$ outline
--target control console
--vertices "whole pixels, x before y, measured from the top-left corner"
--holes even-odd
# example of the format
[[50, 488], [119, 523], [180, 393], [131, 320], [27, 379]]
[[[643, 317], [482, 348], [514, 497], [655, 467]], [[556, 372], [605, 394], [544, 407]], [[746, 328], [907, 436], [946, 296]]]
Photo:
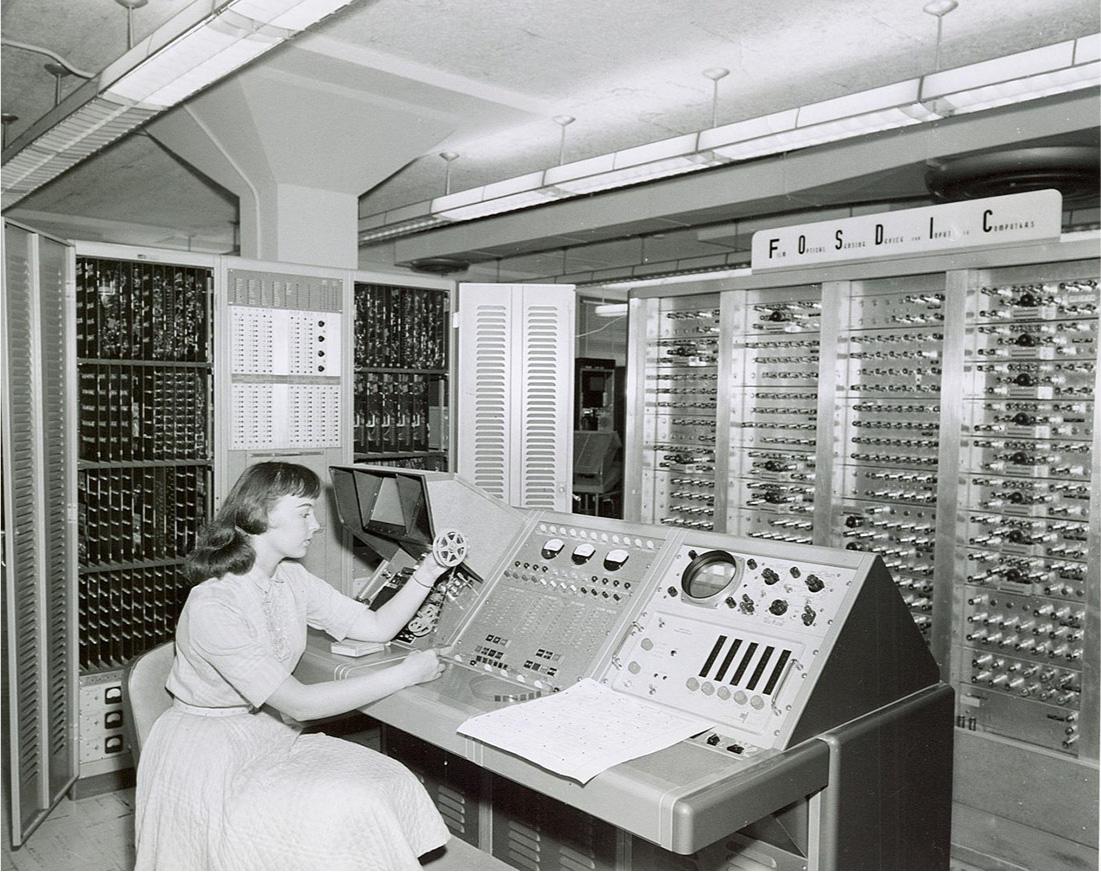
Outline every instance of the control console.
[[[821, 709], [821, 698], [831, 693], [851, 697], [861, 674], [873, 684], [889, 673], [889, 663], [878, 661], [869, 640], [857, 638], [875, 623], [890, 622], [898, 636], [894, 640], [904, 655], [927, 667], [926, 683], [933, 673], [932, 663], [880, 561], [870, 555], [795, 545], [779, 546], [714, 534], [686, 533], [629, 627], [625, 639], [610, 659], [602, 678], [614, 689], [713, 720], [725, 738], [720, 744], [740, 754], [748, 748], [784, 748], [815, 723], [814, 733], [829, 726]], [[862, 645], [869, 659], [857, 674], [845, 675], [842, 664]]]
[[519, 681], [541, 690], [561, 690], [589, 674], [599, 655], [607, 646], [648, 579], [671, 531], [660, 527], [627, 526], [618, 521], [542, 511], [507, 562], [493, 588], [452, 643], [453, 656], [459, 662], [488, 673]]

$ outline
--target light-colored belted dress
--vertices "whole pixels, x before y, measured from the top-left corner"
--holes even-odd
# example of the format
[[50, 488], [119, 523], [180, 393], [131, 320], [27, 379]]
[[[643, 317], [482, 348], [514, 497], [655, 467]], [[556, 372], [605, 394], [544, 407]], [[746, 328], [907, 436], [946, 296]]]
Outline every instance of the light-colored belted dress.
[[177, 626], [175, 662], [167, 685], [176, 702], [155, 723], [140, 756], [135, 813], [136, 869], [420, 869], [417, 857], [442, 845], [448, 838], [446, 827], [421, 784], [402, 764], [363, 746], [319, 733], [306, 734], [263, 704], [287, 677], [305, 650], [307, 623], [343, 640], [363, 605], [346, 597], [296, 563], [285, 560], [267, 586], [248, 576], [229, 576], [204, 582], [192, 589]]

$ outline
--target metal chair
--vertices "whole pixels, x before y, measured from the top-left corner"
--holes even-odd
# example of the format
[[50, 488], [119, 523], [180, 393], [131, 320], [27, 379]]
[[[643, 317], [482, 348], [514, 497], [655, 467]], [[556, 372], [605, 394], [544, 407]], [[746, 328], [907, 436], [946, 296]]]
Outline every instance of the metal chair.
[[122, 688], [122, 697], [124, 717], [124, 729], [134, 762], [137, 767], [141, 750], [155, 721], [172, 703], [172, 697], [165, 687], [174, 659], [174, 642], [168, 641], [153, 648], [130, 661], [124, 669]]

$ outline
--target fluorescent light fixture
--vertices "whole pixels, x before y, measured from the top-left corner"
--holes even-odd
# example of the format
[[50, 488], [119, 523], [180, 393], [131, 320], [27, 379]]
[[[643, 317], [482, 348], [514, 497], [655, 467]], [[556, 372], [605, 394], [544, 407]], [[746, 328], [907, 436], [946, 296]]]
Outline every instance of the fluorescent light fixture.
[[511, 179], [438, 197], [431, 201], [430, 212], [437, 215], [445, 215], [452, 219], [460, 207], [475, 206], [479, 207], [490, 202], [497, 202], [496, 208], [483, 214], [492, 214], [496, 211], [507, 211], [560, 196], [551, 190], [537, 195], [533, 198], [524, 198], [524, 194], [537, 191], [542, 187], [543, 172], [535, 172]]
[[1101, 34], [1094, 34], [1089, 36], [1079, 38], [1075, 41], [1074, 60], [1075, 65], [1094, 61], [1101, 60]]
[[[106, 96], [159, 108], [172, 106], [248, 63], [344, 5], [351, 0], [235, 0], [182, 34], [165, 43], [158, 30], [104, 71], [100, 81], [106, 83]], [[134, 66], [134, 53], [147, 56]]]
[[1101, 83], [1101, 62], [1093, 62], [1066, 69], [1040, 74], [1026, 78], [968, 89], [933, 99], [929, 103], [944, 115], [964, 114], [1097, 86]]
[[713, 149], [721, 145], [758, 139], [769, 135], [795, 129], [799, 109], [790, 109], [768, 115], [729, 124], [700, 132], [698, 143], [701, 149]]
[[195, 0], [41, 119], [6, 149], [2, 176], [3, 206], [7, 207], [113, 141], [145, 123], [161, 111], [189, 97], [346, 5], [352, 0], [234, 0], [220, 5], [216, 0]]
[[483, 217], [543, 204], [560, 197], [561, 193], [551, 188], [542, 188], [457, 207], [435, 213], [449, 221], [460, 221]]
[[549, 169], [544, 173], [543, 184], [555, 186], [567, 194], [579, 195], [672, 176], [719, 164], [724, 162], [711, 153], [698, 150], [698, 134], [687, 134], [602, 156]]
[[232, 11], [262, 24], [293, 31], [302, 31], [332, 14], [352, 0], [234, 0], [229, 7]]
[[669, 177], [724, 163], [712, 155], [700, 154], [692, 154], [669, 158], [644, 165], [627, 167], [593, 176], [558, 183], [556, 187], [569, 194], [576, 195], [595, 192]]
[[[922, 80], [912, 79], [890, 85], [809, 105], [794, 111], [767, 117], [765, 124], [756, 124], [752, 121], [704, 132], [700, 139], [707, 142], [715, 154], [731, 160], [743, 160], [774, 153], [789, 151], [935, 120], [941, 117], [918, 102]], [[728, 145], [717, 143], [722, 134], [738, 137]], [[745, 135], [765, 128], [776, 131], [762, 136], [750, 137]]]
[[248, 26], [248, 19], [237, 20], [231, 13], [223, 13], [205, 25], [189, 32], [157, 52], [109, 86], [105, 93], [109, 97], [158, 108], [172, 106], [258, 57], [280, 43], [282, 39], [279, 35], [256, 32]]
[[1100, 36], [1094, 35], [929, 75], [923, 81], [921, 100], [931, 109], [944, 116], [969, 113], [1101, 85], [1101, 63], [1098, 59]]
[[622, 317], [628, 314], [628, 303], [614, 303], [612, 304], [599, 304], [594, 307], [594, 314], [598, 317]]

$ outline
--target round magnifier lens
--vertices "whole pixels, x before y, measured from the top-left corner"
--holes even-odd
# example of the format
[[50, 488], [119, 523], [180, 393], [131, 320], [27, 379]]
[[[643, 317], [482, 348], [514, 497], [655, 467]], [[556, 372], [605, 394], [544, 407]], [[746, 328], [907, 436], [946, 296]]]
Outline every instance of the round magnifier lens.
[[720, 593], [732, 586], [740, 572], [740, 567], [734, 556], [724, 551], [714, 550], [699, 555], [684, 569], [681, 580], [681, 588], [688, 597], [695, 599], [707, 599]]

